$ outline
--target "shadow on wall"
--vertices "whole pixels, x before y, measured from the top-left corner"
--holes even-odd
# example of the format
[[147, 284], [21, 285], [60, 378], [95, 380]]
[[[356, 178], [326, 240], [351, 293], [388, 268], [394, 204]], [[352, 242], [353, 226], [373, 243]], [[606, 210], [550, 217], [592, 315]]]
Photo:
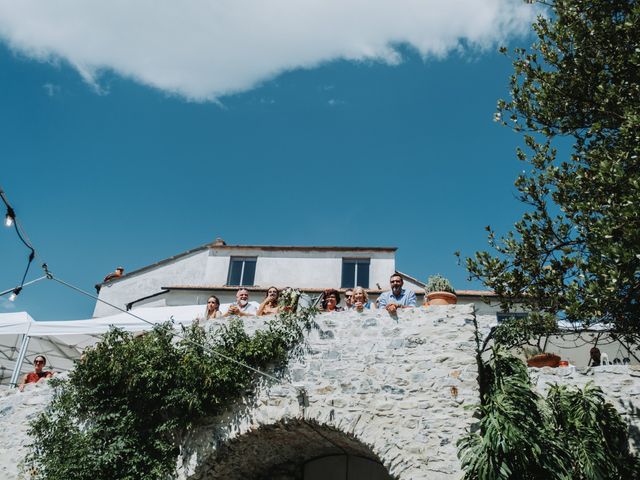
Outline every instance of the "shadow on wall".
[[631, 449], [637, 454], [640, 450], [640, 409], [634, 405], [632, 401], [627, 400], [627, 401], [621, 399], [619, 402], [624, 412], [622, 414], [629, 426], [629, 441]]
[[210, 458], [203, 461], [195, 473], [187, 480], [212, 480], [216, 479], [239, 480], [393, 480], [372, 450], [355, 438], [328, 426], [324, 426], [312, 421], [297, 419], [260, 427], [225, 444], [218, 446]]

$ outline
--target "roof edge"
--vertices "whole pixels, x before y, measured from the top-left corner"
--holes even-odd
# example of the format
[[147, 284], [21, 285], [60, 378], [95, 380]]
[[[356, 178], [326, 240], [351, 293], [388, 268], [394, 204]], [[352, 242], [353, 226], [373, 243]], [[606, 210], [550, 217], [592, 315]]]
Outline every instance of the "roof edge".
[[[251, 249], [269, 251], [287, 250], [292, 251], [354, 251], [361, 252], [366, 251], [389, 252], [393, 252], [397, 251], [397, 247], [356, 247], [334, 246], [279, 246], [257, 245], [218, 245], [214, 242], [205, 244], [137, 269], [113, 279], [106, 283], [115, 283], [123, 279], [149, 270], [203, 250], [209, 249], [232, 250]], [[104, 281], [97, 285], [105, 285]]]
[[[217, 290], [234, 291], [242, 288], [251, 291], [266, 291], [271, 286], [244, 286], [222, 285], [173, 285], [169, 286], [163, 286], [160, 288], [164, 291], [178, 290], [207, 291]], [[455, 295], [460, 296], [498, 297], [495, 292], [488, 290], [457, 290]], [[310, 287], [294, 287], [299, 290], [309, 292], [322, 292], [326, 288]], [[367, 293], [381, 293], [389, 289], [366, 288]], [[337, 288], [336, 290], [343, 292], [351, 288]], [[416, 292], [424, 295], [424, 290], [422, 289]]]
[[281, 250], [290, 251], [382, 251], [393, 252], [397, 251], [397, 247], [370, 247], [348, 246], [297, 246], [287, 245], [283, 246], [271, 245], [216, 245], [210, 244], [211, 248], [223, 250], [244, 249], [249, 249], [271, 251], [277, 251]]
[[414, 283], [419, 286], [423, 287], [423, 289], [426, 285], [427, 284], [423, 282], [414, 277], [400, 271], [396, 270], [396, 272], [395, 273], [399, 275], [404, 279], [408, 280]]

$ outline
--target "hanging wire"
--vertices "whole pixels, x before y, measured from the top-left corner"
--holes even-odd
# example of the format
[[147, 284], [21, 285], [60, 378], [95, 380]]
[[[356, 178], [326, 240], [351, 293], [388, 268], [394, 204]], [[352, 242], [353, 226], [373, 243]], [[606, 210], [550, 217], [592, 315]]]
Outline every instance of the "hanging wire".
[[[35, 279], [25, 283], [22, 286], [22, 288], [26, 287], [39, 282], [43, 280], [49, 278], [45, 275], [43, 276]], [[16, 287], [15, 287], [0, 292], [0, 297], [15, 291]]]
[[[13, 225], [17, 235], [20, 240], [30, 251], [27, 264], [20, 283], [19, 285], [10, 290], [14, 295], [18, 295], [22, 290], [25, 285], [25, 281], [32, 263], [36, 256], [36, 252], [17, 219], [15, 211], [9, 202], [4, 191], [0, 186], [0, 198], [7, 208], [6, 218], [7, 222], [11, 221], [11, 224], [6, 224], [9, 226]], [[2, 294], [9, 293], [7, 292]]]
[[[12, 293], [16, 297], [25, 286], [34, 284], [44, 279], [48, 279], [53, 280], [75, 291], [105, 304], [152, 326], [156, 324], [117, 306], [110, 303], [80, 288], [62, 280], [56, 277], [50, 272], [46, 263], [41, 264], [46, 275], [25, 283], [31, 264], [36, 256], [36, 251], [29, 238], [16, 216], [15, 211], [9, 202], [4, 191], [0, 187], [0, 197], [7, 209], [6, 219], [12, 223], [19, 239], [29, 250], [28, 262], [19, 286], [0, 292], [0, 296]], [[301, 405], [307, 403], [307, 393], [305, 389], [284, 381], [270, 374], [255, 368], [217, 351], [207, 345], [201, 344], [185, 337], [177, 332], [173, 332], [175, 336], [191, 344], [201, 348], [206, 352], [224, 359], [264, 377], [274, 381], [281, 385], [287, 386], [293, 388], [297, 394], [298, 400]]]
[[[208, 353], [222, 358], [271, 380], [275, 380], [279, 384], [293, 388], [296, 392], [299, 399], [307, 396], [306, 391], [303, 387], [299, 387], [284, 381], [270, 374], [260, 370], [219, 352], [207, 345], [196, 342], [186, 337], [178, 332], [173, 332], [175, 336], [193, 345], [201, 348]], [[93, 294], [54, 276], [49, 270], [46, 263], [41, 266], [45, 272], [45, 277], [56, 282], [81, 294], [103, 303], [152, 326], [156, 326], [157, 324], [146, 319], [100, 298]]]

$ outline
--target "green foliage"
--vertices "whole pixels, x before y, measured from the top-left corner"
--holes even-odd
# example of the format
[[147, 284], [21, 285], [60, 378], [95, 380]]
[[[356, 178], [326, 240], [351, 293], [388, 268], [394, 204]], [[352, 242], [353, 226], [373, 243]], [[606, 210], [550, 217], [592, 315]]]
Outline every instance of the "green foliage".
[[606, 402], [600, 388], [588, 383], [583, 390], [570, 389], [565, 386], [551, 386], [547, 396], [547, 404], [551, 412], [551, 424], [562, 445], [571, 453], [572, 478], [581, 479], [640, 479], [640, 465], [637, 458], [630, 454], [628, 439], [628, 427], [612, 405]]
[[526, 345], [534, 347], [538, 350], [542, 352], [541, 339], [558, 332], [557, 321], [553, 315], [532, 312], [525, 317], [510, 318], [502, 322], [493, 332], [493, 339], [496, 345], [499, 345], [507, 349], [518, 348]]
[[487, 400], [481, 407], [479, 429], [464, 436], [458, 443], [459, 455], [467, 480], [559, 480], [582, 479], [586, 480], [638, 478], [640, 472], [638, 460], [629, 452], [627, 427], [612, 405], [605, 402], [601, 390], [589, 384], [583, 390], [552, 386], [545, 401], [532, 390], [527, 369], [522, 362], [499, 348], [494, 348], [491, 360], [485, 363], [487, 387]]
[[438, 274], [429, 277], [426, 284], [425, 289], [425, 293], [440, 292], [447, 292], [455, 294], [455, 290], [448, 279]]
[[[543, 3], [549, 7], [548, 15], [539, 17], [532, 27], [538, 39], [529, 49], [519, 48], [514, 51], [510, 101], [499, 100], [496, 119], [524, 135], [525, 150], [518, 150], [517, 157], [525, 163], [525, 169], [515, 182], [520, 199], [529, 209], [505, 237], [499, 239], [489, 226], [489, 243], [495, 253], [479, 252], [466, 262], [471, 277], [479, 279], [503, 298], [503, 307], [508, 308], [516, 302], [529, 306], [532, 310], [564, 315], [568, 320], [613, 322], [618, 331], [636, 335], [640, 332], [640, 197], [640, 3], [636, 0], [556, 0]], [[564, 153], [571, 143], [571, 152]]]
[[174, 471], [180, 440], [187, 430], [205, 418], [220, 414], [256, 384], [256, 374], [232, 361], [238, 361], [257, 369], [277, 369], [285, 366], [290, 356], [301, 351], [304, 332], [313, 327], [314, 309], [303, 309], [298, 314], [284, 313], [269, 322], [251, 337], [244, 331], [242, 321], [233, 317], [222, 327], [208, 332], [196, 325], [183, 331], [182, 338], [178, 339], [170, 323], [159, 326], [139, 337], [116, 329], [111, 330], [99, 344], [88, 350], [66, 380], [56, 381], [54, 399], [47, 409], [32, 423], [30, 433], [34, 441], [26, 464], [32, 465], [32, 479], [66, 480], [155, 479], [166, 477]]

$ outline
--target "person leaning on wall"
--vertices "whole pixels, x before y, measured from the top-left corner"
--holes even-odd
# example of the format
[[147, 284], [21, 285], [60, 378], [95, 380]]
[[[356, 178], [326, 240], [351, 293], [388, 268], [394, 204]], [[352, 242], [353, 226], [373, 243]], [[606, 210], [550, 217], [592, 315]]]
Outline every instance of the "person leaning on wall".
[[26, 384], [31, 383], [36, 383], [44, 379], [50, 378], [54, 375], [54, 371], [44, 371], [44, 367], [46, 366], [46, 358], [42, 355], [37, 355], [34, 359], [34, 371], [26, 374], [22, 378], [18, 388], [22, 392], [24, 389]]
[[344, 309], [338, 306], [340, 300], [340, 296], [339, 292], [335, 289], [326, 289], [323, 294], [321, 308], [323, 312], [333, 312], [341, 311]]
[[353, 303], [352, 308], [360, 312], [366, 309], [370, 309], [373, 307], [369, 301], [366, 291], [363, 287], [356, 287], [353, 291]]
[[210, 320], [214, 320], [223, 316], [220, 310], [220, 303], [219, 299], [215, 295], [211, 295], [207, 301], [207, 305], [204, 312], [204, 316], [198, 316], [195, 320], [199, 325], [204, 325]]
[[264, 301], [259, 305], [257, 311], [257, 315], [259, 316], [276, 314], [280, 313], [280, 308], [278, 304], [279, 296], [279, 291], [276, 287], [272, 286], [268, 288]]
[[378, 298], [377, 302], [378, 308], [387, 310], [391, 314], [395, 314], [398, 308], [415, 307], [417, 303], [415, 293], [412, 289], [403, 289], [403, 279], [401, 275], [396, 272], [390, 278], [390, 290], [382, 293]]

